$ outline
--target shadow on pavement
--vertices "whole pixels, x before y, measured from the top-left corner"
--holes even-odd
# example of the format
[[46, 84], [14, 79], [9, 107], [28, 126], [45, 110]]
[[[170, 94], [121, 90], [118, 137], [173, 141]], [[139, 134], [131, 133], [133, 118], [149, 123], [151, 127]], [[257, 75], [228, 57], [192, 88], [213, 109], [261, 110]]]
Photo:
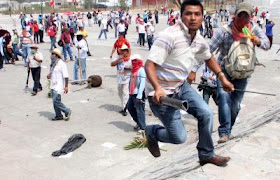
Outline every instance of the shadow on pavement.
[[106, 75], [103, 77], [115, 78], [118, 76], [116, 75]]
[[100, 106], [97, 108], [102, 108], [107, 110], [108, 111], [112, 111], [119, 112], [120, 108], [121, 110], [120, 106], [109, 104], [104, 104]]
[[120, 129], [124, 130], [124, 132], [135, 132], [133, 129], [133, 125], [130, 124], [126, 122], [120, 121], [113, 121], [108, 123], [109, 124], [111, 124]]
[[45, 111], [41, 111], [37, 113], [41, 116], [43, 116], [49, 120], [50, 120], [56, 115], [54, 113]]

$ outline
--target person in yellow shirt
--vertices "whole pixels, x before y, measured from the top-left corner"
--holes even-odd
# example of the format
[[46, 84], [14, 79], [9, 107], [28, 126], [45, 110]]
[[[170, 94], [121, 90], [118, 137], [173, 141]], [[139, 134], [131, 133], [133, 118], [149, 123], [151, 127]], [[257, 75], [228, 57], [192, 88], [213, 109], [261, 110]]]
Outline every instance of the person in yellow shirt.
[[79, 24], [78, 27], [79, 29], [77, 33], [81, 33], [83, 36], [85, 40], [88, 36], [88, 33], [87, 32], [84, 28], [82, 24]]

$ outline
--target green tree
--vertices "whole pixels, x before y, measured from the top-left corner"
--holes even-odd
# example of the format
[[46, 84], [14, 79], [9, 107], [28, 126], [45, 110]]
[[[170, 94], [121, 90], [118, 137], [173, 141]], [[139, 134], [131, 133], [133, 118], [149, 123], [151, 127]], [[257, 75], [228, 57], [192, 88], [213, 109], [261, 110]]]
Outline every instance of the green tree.
[[120, 0], [120, 5], [122, 9], [126, 9], [128, 7], [126, 1], [127, 0]]
[[87, 9], [93, 8], [92, 7], [92, 1], [90, 0], [85, 0], [84, 4], [84, 8]]

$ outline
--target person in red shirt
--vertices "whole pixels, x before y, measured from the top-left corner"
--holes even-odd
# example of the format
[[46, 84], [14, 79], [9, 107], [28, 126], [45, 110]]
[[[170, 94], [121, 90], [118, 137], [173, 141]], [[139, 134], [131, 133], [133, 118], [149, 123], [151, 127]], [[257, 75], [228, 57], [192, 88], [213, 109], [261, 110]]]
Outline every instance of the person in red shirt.
[[39, 27], [37, 23], [37, 20], [35, 20], [32, 26], [32, 30], [34, 37], [34, 43], [39, 44]]
[[55, 42], [56, 44], [56, 39], [57, 29], [56, 25], [51, 21], [47, 30], [47, 33], [50, 38], [51, 42], [51, 46], [50, 48], [51, 52], [55, 47], [56, 49], [56, 45]]
[[126, 44], [130, 50], [130, 45], [128, 41], [124, 38], [124, 34], [123, 33], [119, 33], [119, 37], [118, 38], [115, 42], [110, 56], [111, 59], [113, 55], [116, 50], [117, 50], [117, 54], [120, 55], [120, 50], [123, 44]]
[[70, 60], [70, 61], [74, 61], [71, 48], [70, 45], [71, 47], [71, 37], [69, 31], [70, 30], [66, 27], [65, 26], [62, 30], [61, 39], [63, 43], [63, 51], [64, 61], [67, 61], [67, 53], [69, 54]]
[[256, 5], [255, 12], [255, 16], [257, 16], [258, 11], [258, 7]]

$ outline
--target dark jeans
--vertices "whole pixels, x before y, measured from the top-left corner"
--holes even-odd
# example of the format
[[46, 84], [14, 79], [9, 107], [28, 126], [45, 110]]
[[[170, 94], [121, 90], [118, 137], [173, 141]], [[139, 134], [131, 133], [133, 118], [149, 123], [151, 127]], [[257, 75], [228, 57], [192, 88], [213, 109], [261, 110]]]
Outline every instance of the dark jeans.
[[[180, 90], [177, 94], [169, 95], [169, 97], [182, 100], [187, 100], [189, 105], [187, 112], [197, 118], [198, 126], [199, 140], [197, 146], [198, 154], [200, 160], [208, 159], [214, 156], [214, 147], [212, 139], [213, 115], [212, 111], [199, 94], [193, 89], [189, 83], [185, 82], [181, 85]], [[150, 107], [154, 115], [160, 119], [164, 126], [160, 125], [152, 125], [146, 127], [147, 136], [155, 142], [159, 141], [169, 143], [176, 144], [180, 144], [184, 143], [187, 137], [186, 128], [185, 130], [184, 124], [181, 119], [181, 115], [180, 110], [166, 105], [158, 105], [153, 102], [152, 97], [148, 97]]]
[[39, 30], [40, 43], [45, 42], [43, 41], [44, 31], [43, 30]]
[[41, 85], [40, 81], [41, 67], [36, 67], [38, 68], [31, 68], [32, 77], [34, 82], [34, 84], [33, 91], [36, 92], [37, 92], [38, 89], [42, 89], [42, 85]]
[[61, 96], [60, 93], [59, 95], [57, 91], [53, 90], [52, 91], [53, 106], [55, 111], [56, 117], [63, 117], [63, 116], [61, 112], [68, 113], [70, 112], [70, 108], [66, 107], [62, 102], [61, 100]]
[[216, 105], [217, 105], [217, 88], [215, 87], [204, 87], [203, 90], [203, 98], [206, 103], [209, 104], [209, 101], [211, 95], [213, 99]]
[[5, 47], [3, 48], [4, 54], [4, 56], [5, 64], [9, 64], [10, 62], [9, 61], [13, 58], [11, 54], [9, 53], [8, 52], [7, 47]]
[[155, 36], [151, 35], [153, 36], [147, 36], [148, 43], [149, 49], [150, 50], [153, 43], [153, 37]]
[[18, 55], [23, 57], [23, 54], [20, 52], [17, 44], [12, 44], [13, 50], [15, 54], [16, 57]]
[[37, 43], [38, 45], [39, 41], [39, 32], [34, 32], [34, 43]]
[[70, 33], [71, 39], [73, 44], [75, 35], [74, 33]]
[[[218, 80], [217, 85], [217, 99], [219, 115], [219, 121], [220, 125], [218, 129], [219, 135], [220, 137], [223, 133], [224, 134], [229, 136], [231, 133], [231, 131], [236, 119], [241, 108], [240, 105], [244, 95], [244, 91], [234, 91], [230, 93], [224, 91], [220, 82]], [[225, 71], [224, 69], [223, 71], [227, 78], [234, 86], [234, 88], [242, 90], [246, 90], [247, 82], [247, 78], [243, 79], [237, 79], [231, 80], [231, 79]]]
[[4, 68], [3, 67], [3, 60], [4, 58], [0, 52], [0, 69]]
[[108, 30], [108, 26], [110, 26], [112, 30], [113, 28], [111, 24], [111, 21], [110, 21], [108, 22], [107, 23], [107, 32]]
[[137, 123], [140, 128], [140, 129], [144, 130], [146, 126], [145, 117], [145, 101], [142, 100], [138, 101], [136, 100], [136, 96], [138, 95], [134, 94], [136, 95], [130, 95], [129, 98], [127, 105], [127, 108], [134, 121]]
[[273, 41], [273, 36], [267, 36], [270, 42], [270, 48], [271, 48]]
[[144, 47], [145, 41], [145, 33], [139, 33], [139, 36], [140, 46], [143, 45]]
[[155, 16], [155, 19], [157, 25], [158, 23], [158, 16]]

